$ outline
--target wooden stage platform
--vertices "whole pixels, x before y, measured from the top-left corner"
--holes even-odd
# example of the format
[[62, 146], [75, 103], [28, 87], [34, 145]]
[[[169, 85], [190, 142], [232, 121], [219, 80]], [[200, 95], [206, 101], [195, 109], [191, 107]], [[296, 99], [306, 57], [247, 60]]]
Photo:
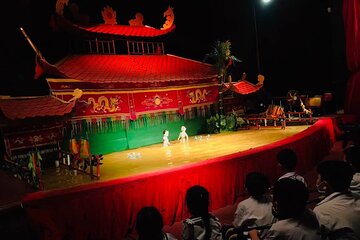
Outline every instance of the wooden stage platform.
[[43, 175], [44, 190], [49, 190], [61, 188], [65, 188], [97, 181], [103, 181], [120, 178], [134, 176], [139, 174], [171, 169], [191, 163], [198, 162], [247, 150], [275, 142], [287, 138], [303, 131], [311, 126], [308, 125], [302, 126], [290, 126], [283, 130], [278, 127], [269, 127], [258, 129], [241, 130], [234, 132], [226, 132], [218, 134], [191, 136], [188, 143], [181, 143], [177, 141], [172, 141], [168, 147], [163, 147], [162, 144], [158, 144], [104, 155], [103, 165], [100, 168], [100, 180], [93, 179], [88, 175], [76, 170], [70, 170], [65, 165], [57, 169], [55, 168], [47, 170]]

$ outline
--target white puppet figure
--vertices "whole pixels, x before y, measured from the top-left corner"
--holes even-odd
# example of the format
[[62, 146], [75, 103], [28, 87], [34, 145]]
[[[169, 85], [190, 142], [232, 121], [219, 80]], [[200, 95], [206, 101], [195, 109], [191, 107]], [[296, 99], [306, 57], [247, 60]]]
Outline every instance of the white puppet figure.
[[181, 131], [178, 138], [179, 141], [185, 143], [183, 142], [188, 142], [188, 136], [186, 132], [186, 128], [185, 126], [181, 126]]
[[163, 146], [165, 147], [170, 145], [169, 138], [168, 139], [169, 133], [169, 131], [165, 129], [163, 132]]

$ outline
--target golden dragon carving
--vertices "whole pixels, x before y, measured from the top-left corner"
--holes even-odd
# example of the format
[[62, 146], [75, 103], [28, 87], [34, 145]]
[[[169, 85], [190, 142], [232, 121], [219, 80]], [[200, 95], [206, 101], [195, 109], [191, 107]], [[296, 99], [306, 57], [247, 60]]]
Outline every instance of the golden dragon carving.
[[208, 92], [205, 88], [202, 92], [200, 89], [196, 89], [198, 90], [195, 90], [195, 92], [190, 92], [189, 95], [191, 104], [192, 103], [198, 103], [207, 101], [206, 96], [207, 94], [208, 96]]
[[[117, 111], [119, 107], [119, 99], [110, 97], [108, 100], [108, 98], [104, 96], [99, 96], [97, 103], [96, 101], [93, 97], [89, 97], [86, 103], [90, 105], [91, 103], [93, 106], [93, 111], [98, 112], [109, 112], [111, 113]], [[110, 102], [109, 100], [110, 98]]]
[[167, 10], [165, 11], [163, 15], [166, 19], [165, 23], [164, 23], [162, 28], [161, 29], [161, 30], [165, 30], [170, 28], [173, 25], [174, 21], [175, 16], [174, 18], [173, 8], [169, 6]]

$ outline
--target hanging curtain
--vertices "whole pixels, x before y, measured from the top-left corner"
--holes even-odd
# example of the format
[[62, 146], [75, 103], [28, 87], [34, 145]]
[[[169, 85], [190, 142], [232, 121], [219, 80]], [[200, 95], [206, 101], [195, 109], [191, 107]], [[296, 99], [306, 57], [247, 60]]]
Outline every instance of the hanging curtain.
[[343, 0], [343, 13], [345, 33], [346, 42], [346, 46], [347, 66], [351, 73], [351, 75], [348, 81], [347, 86], [345, 104], [345, 113], [356, 115], [360, 120], [360, 54], [360, 0]]

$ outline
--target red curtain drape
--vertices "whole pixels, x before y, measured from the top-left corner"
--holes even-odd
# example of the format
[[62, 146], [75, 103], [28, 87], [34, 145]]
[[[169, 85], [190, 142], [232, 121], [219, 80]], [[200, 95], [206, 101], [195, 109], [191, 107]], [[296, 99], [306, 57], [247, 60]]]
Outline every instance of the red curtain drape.
[[348, 81], [346, 94], [345, 105], [345, 109], [346, 113], [356, 115], [360, 120], [360, 0], [343, 0], [343, 14], [345, 33], [346, 42], [346, 46], [347, 66], [351, 73], [351, 75]]
[[236, 199], [244, 190], [244, 180], [246, 173], [256, 170], [265, 173], [273, 182], [280, 174], [277, 169], [276, 154], [282, 148], [290, 147], [297, 152], [299, 161], [298, 170], [302, 174], [309, 170], [327, 154], [335, 141], [334, 128], [332, 118], [320, 120], [306, 130], [289, 138], [260, 147], [237, 153], [173, 169], [131, 177], [75, 187], [74, 188], [32, 193], [26, 196], [22, 202], [35, 230], [39, 234], [38, 239], [48, 240], [75, 239], [122, 239], [128, 231], [133, 230], [136, 214], [142, 206], [152, 205], [156, 207], [162, 212], [165, 224], [170, 224], [188, 217], [184, 202], [185, 195], [187, 188], [195, 184], [203, 185], [208, 189], [211, 195], [211, 202], [210, 209], [213, 210], [234, 203]]

